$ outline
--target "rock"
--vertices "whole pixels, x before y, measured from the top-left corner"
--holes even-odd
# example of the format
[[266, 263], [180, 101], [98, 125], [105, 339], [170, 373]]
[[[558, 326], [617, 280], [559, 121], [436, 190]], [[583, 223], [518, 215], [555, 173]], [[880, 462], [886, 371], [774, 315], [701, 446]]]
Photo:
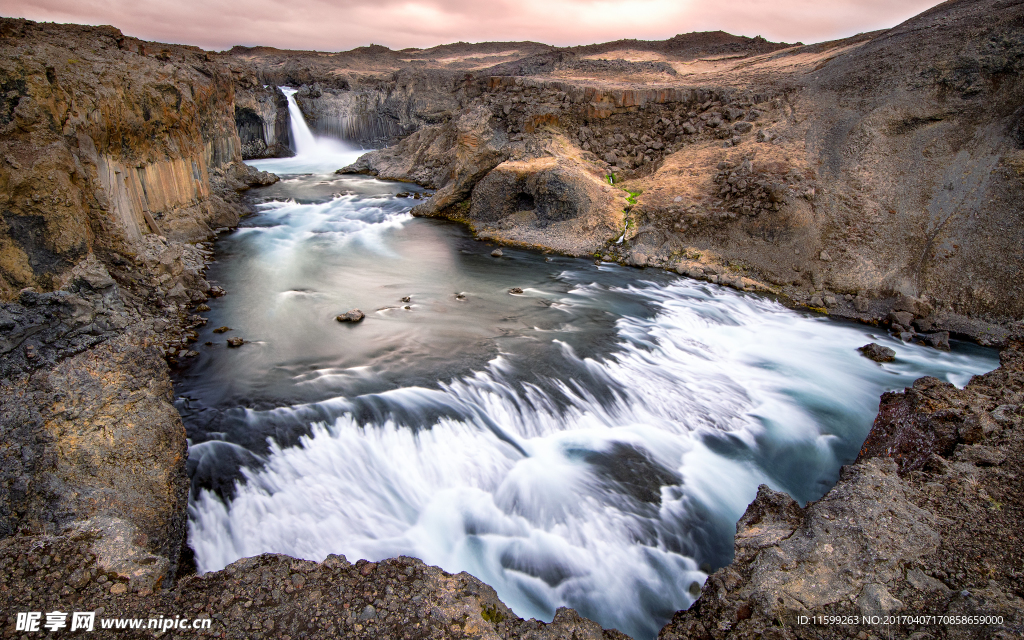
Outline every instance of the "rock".
[[218, 286], [211, 286], [208, 292], [207, 292], [209, 296], [214, 297], [220, 297], [225, 295], [226, 291], [222, 287]]
[[207, 304], [203, 303], [204, 304], [200, 304], [196, 307], [196, 311], [201, 313], [210, 311], [212, 309]]
[[892, 596], [883, 584], [872, 583], [864, 586], [857, 600], [861, 615], [869, 617], [882, 617], [904, 610], [904, 603]]
[[463, 293], [456, 293], [454, 297], [458, 301], [465, 301], [467, 296]]
[[220, 334], [227, 332], [231, 330], [228, 326], [222, 326], [217, 328], [213, 329], [213, 333]]
[[232, 337], [227, 340], [228, 347], [236, 348], [241, 346], [244, 344], [244, 340], [240, 337]]
[[816, 308], [821, 308], [825, 306], [824, 301], [822, 297], [818, 295], [813, 295], [810, 300], [810, 306]]
[[916, 568], [908, 571], [906, 577], [908, 582], [916, 589], [920, 591], [948, 593], [949, 589], [944, 583], [937, 579], [924, 573], [921, 569]]
[[354, 323], [362, 321], [366, 315], [358, 309], [354, 309], [335, 317], [338, 322], [349, 322]]
[[516, 295], [521, 294], [523, 293], [523, 289], [519, 287], [513, 287], [509, 289], [509, 293], [512, 294]]
[[869, 302], [867, 298], [861, 295], [857, 295], [853, 301], [855, 309], [860, 313], [866, 313], [869, 309]]
[[754, 126], [749, 122], [742, 121], [736, 122], [733, 126], [733, 130], [738, 133], [743, 134], [750, 132]]
[[1002, 464], [1006, 459], [1006, 453], [998, 448], [981, 445], [970, 445], [958, 444], [954, 453], [954, 460], [969, 462], [978, 466], [997, 466]]
[[887, 316], [886, 321], [891, 325], [898, 325], [901, 327], [906, 328], [910, 327], [914, 318], [913, 314], [908, 312], [892, 311]]
[[932, 347], [944, 350], [950, 350], [949, 337], [949, 332], [945, 331], [926, 334], [918, 334], [918, 337], [924, 340], [925, 343]]
[[1019, 410], [1018, 405], [1003, 404], [991, 411], [990, 414], [994, 421], [1000, 425], [1005, 426], [1012, 424]]
[[864, 356], [877, 362], [890, 362], [895, 360], [896, 352], [888, 347], [884, 347], [875, 343], [870, 343], [859, 348], [858, 349]]
[[411, 296], [405, 296], [401, 298], [401, 302], [406, 303], [410, 303], [411, 301]]
[[819, 259], [823, 261], [828, 262], [832, 260], [831, 256], [826, 250], [822, 250], [819, 255]]
[[500, 257], [504, 254], [500, 248], [492, 251], [490, 255], [493, 257]]

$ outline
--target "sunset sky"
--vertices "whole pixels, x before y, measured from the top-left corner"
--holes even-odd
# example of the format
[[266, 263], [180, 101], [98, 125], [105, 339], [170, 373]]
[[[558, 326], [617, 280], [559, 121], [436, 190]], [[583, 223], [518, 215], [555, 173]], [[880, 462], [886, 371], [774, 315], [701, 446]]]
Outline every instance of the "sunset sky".
[[808, 43], [824, 41], [895, 25], [938, 3], [934, 0], [733, 0], [729, 2], [709, 0], [373, 0], [179, 0], [1, 0], [0, 15], [48, 21], [114, 25], [127, 34], [149, 40], [191, 44], [218, 50], [237, 44], [337, 51], [373, 43], [399, 49], [457, 42], [531, 40], [562, 46], [594, 43], [625, 38], [664, 39], [682, 32], [720, 30], [747, 36], [761, 35], [771, 40]]

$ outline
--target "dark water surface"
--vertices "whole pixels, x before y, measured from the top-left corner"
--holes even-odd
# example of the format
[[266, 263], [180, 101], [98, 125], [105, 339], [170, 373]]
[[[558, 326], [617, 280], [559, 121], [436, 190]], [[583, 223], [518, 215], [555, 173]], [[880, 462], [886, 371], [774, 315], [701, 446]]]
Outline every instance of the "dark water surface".
[[[190, 538], [202, 571], [216, 570], [241, 557], [272, 551], [320, 561], [330, 553], [375, 560], [404, 553], [454, 572], [466, 570], [486, 582], [521, 616], [549, 620], [560, 605], [638, 638], [652, 638], [674, 611], [691, 605], [690, 585], [730, 559], [735, 522], [763, 482], [803, 500], [819, 498], [836, 480], [839, 466], [852, 460], [870, 427], [883, 390], [902, 388], [926, 373], [963, 385], [971, 376], [997, 367], [995, 352], [957, 343], [951, 354], [896, 342], [865, 327], [794, 312], [768, 299], [652, 270], [639, 270], [506, 248], [498, 259], [460, 225], [408, 216], [413, 200], [393, 195], [409, 186], [328, 173], [352, 159], [304, 157], [258, 164], [287, 178], [259, 192], [259, 213], [219, 241], [209, 277], [230, 293], [214, 301], [199, 342], [213, 341], [176, 380], [178, 404], [188, 428], [193, 479]], [[871, 340], [896, 349], [897, 361], [879, 366], [854, 350]], [[361, 324], [340, 324], [333, 317], [355, 307], [368, 314]], [[224, 346], [231, 335], [251, 341], [236, 350]]]

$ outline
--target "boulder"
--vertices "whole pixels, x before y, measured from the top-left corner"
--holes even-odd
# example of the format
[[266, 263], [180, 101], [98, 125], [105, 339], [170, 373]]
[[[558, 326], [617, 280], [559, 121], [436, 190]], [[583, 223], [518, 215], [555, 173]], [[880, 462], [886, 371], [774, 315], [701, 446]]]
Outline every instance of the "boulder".
[[338, 322], [349, 322], [354, 323], [362, 321], [364, 319], [365, 315], [360, 309], [354, 309], [335, 317]]
[[896, 352], [889, 348], [881, 346], [876, 343], [870, 343], [859, 348], [858, 349], [864, 356], [877, 362], [889, 362], [895, 360]]
[[229, 347], [236, 348], [241, 346], [244, 344], [244, 340], [240, 337], [232, 337], [227, 340], [227, 346]]
[[545, 246], [573, 256], [591, 255], [622, 234], [623, 226], [623, 211], [627, 205], [625, 192], [610, 187], [592, 167], [569, 157], [546, 157], [529, 160], [505, 162], [497, 166], [480, 181], [473, 190], [468, 213], [469, 220], [482, 236], [505, 242]]

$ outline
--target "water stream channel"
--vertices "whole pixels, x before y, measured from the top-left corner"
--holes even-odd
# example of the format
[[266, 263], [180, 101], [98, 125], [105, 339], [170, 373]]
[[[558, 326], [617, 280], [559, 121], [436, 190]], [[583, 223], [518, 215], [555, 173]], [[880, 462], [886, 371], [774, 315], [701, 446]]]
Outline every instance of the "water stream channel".
[[[507, 248], [499, 258], [458, 224], [409, 216], [411, 186], [333, 173], [360, 153], [310, 135], [291, 96], [296, 158], [251, 162], [283, 178], [252, 196], [257, 212], [220, 240], [208, 277], [230, 293], [213, 301], [199, 343], [211, 342], [176, 379], [176, 394], [190, 439], [190, 540], [201, 571], [217, 570], [239, 558], [270, 551], [315, 560], [340, 552], [352, 561], [410, 555], [453, 572], [467, 571], [492, 586], [517, 615], [547, 620], [562, 605], [640, 640], [651, 639], [676, 610], [688, 607], [708, 571], [730, 562], [736, 522], [762, 482], [804, 501], [818, 498], [837, 480], [839, 466], [853, 460], [875, 417], [881, 392], [907, 386], [918, 376], [931, 375], [959, 384], [998, 365], [996, 352], [955, 341], [951, 353], [902, 343], [874, 329], [788, 309], [773, 300], [669, 274]], [[855, 350], [871, 340], [896, 349], [896, 361], [878, 365]], [[334, 317], [356, 307], [368, 315], [360, 324], [339, 324]], [[246, 338], [242, 348], [226, 348], [226, 337]]]

